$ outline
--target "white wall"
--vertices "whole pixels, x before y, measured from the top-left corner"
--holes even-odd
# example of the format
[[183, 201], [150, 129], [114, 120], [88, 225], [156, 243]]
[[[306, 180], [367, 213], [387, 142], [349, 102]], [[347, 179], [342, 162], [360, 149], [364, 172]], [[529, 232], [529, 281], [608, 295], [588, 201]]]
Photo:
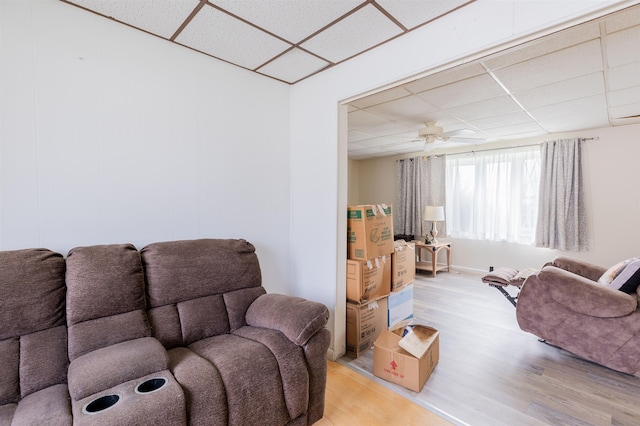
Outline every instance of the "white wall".
[[139, 247], [154, 241], [207, 237], [244, 238], [256, 245], [263, 272], [264, 285], [269, 291], [289, 293], [289, 96], [289, 86], [205, 56], [55, 0], [1, 0], [1, 143], [0, 250], [43, 246], [65, 254], [73, 246], [130, 242]]
[[[640, 227], [638, 223], [640, 216], [640, 168], [636, 166], [640, 153], [640, 124], [611, 128], [594, 129], [577, 133], [566, 133], [510, 142], [514, 144], [527, 144], [562, 138], [577, 137], [595, 137], [599, 139], [585, 142], [583, 146], [583, 176], [590, 237], [590, 250], [585, 252], [566, 252], [504, 242], [490, 242], [447, 238], [440, 235], [439, 240], [452, 241], [453, 252], [452, 261], [455, 266], [487, 272], [489, 266], [506, 266], [522, 269], [529, 267], [538, 268], [555, 256], [562, 255], [578, 258], [603, 266], [609, 266], [623, 259], [640, 255]], [[418, 153], [411, 155], [358, 161], [360, 198], [396, 199], [395, 172], [397, 158], [418, 156], [424, 153]], [[382, 184], [380, 177], [389, 178], [393, 173], [392, 184]]]
[[346, 248], [347, 162], [346, 136], [339, 129], [339, 112], [346, 114], [346, 107], [339, 110], [337, 106], [343, 101], [431, 69], [451, 64], [475, 53], [499, 46], [506, 47], [517, 39], [523, 40], [532, 34], [543, 35], [545, 27], [559, 29], [570, 22], [574, 24], [585, 19], [587, 15], [620, 2], [588, 1], [478, 1], [393, 41], [293, 86], [291, 101], [291, 190], [292, 212], [291, 244], [292, 250], [292, 285], [328, 305], [332, 313], [329, 326], [333, 332], [331, 349], [333, 357], [344, 353], [345, 331], [344, 309]]
[[[347, 186], [346, 107], [338, 107], [341, 101], [486, 50], [574, 21], [586, 19], [588, 14], [621, 1], [502, 1], [478, 0], [469, 6], [358, 57], [290, 87], [98, 17], [56, 0], [1, 0], [0, 5], [0, 91], [0, 249], [45, 246], [64, 253], [73, 246], [127, 241], [139, 245], [166, 239], [205, 237], [244, 237], [257, 245], [267, 290], [301, 295], [327, 304], [333, 314], [328, 327], [333, 331], [332, 352], [335, 357], [344, 352], [344, 306]], [[260, 129], [259, 137], [246, 129], [250, 126]]]

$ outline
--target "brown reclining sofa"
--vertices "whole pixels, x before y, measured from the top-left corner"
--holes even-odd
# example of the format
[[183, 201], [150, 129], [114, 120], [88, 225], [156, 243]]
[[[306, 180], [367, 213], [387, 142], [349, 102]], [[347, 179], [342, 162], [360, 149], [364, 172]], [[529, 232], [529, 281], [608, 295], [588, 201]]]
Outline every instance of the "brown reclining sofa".
[[327, 366], [325, 360], [331, 334], [325, 327], [329, 314], [325, 305], [292, 296], [267, 294], [261, 283], [261, 273], [254, 246], [244, 240], [201, 239], [150, 244], [139, 251], [131, 244], [76, 247], [66, 256], [44, 249], [0, 251], [0, 425], [311, 425], [323, 416]]

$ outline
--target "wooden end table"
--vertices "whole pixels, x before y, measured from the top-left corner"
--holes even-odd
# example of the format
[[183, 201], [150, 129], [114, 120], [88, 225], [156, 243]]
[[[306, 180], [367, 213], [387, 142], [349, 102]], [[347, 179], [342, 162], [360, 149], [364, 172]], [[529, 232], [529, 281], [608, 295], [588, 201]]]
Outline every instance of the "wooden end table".
[[[436, 244], [426, 244], [423, 242], [416, 242], [415, 245], [417, 257], [416, 266], [416, 270], [431, 271], [433, 277], [436, 277], [437, 270], [438, 271], [446, 269], [450, 273], [451, 261], [451, 243], [445, 242], [440, 242]], [[446, 252], [446, 264], [438, 263], [438, 254], [443, 248]], [[428, 254], [430, 254], [430, 262], [424, 260], [429, 258]]]

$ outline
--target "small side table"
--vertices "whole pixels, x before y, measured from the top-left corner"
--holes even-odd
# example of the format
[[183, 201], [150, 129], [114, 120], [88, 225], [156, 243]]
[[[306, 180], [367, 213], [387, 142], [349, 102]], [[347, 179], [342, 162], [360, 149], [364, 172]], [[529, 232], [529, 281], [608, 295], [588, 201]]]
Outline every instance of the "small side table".
[[[415, 242], [415, 246], [417, 254], [416, 270], [431, 271], [433, 277], [436, 277], [437, 270], [438, 271], [446, 269], [450, 273], [451, 261], [451, 243], [446, 243], [442, 242], [435, 244], [428, 244]], [[442, 249], [446, 250], [446, 264], [438, 264], [438, 254]], [[431, 262], [425, 261], [425, 258], [429, 258], [428, 253], [430, 253]]]

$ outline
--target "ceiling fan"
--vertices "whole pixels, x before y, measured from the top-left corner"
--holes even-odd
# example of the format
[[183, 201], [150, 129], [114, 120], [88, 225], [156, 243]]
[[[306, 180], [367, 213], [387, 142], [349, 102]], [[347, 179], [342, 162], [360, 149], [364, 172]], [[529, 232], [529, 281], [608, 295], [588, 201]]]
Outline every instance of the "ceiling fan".
[[485, 142], [484, 138], [477, 136], [471, 136], [476, 134], [474, 131], [466, 129], [444, 133], [442, 127], [436, 125], [436, 121], [427, 121], [424, 126], [418, 130], [418, 139], [415, 141], [424, 141], [425, 145], [431, 143], [438, 141], [446, 142], [469, 143], [474, 143]]

